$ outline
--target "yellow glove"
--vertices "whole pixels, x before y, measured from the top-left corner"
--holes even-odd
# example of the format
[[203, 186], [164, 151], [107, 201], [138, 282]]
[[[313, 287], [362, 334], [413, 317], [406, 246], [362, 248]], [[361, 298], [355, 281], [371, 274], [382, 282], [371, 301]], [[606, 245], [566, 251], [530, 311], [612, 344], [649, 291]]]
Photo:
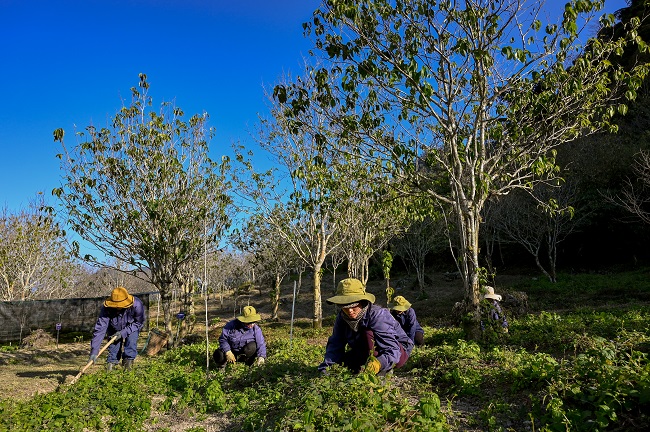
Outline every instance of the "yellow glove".
[[231, 363], [235, 363], [236, 361], [236, 359], [233, 353], [230, 350], [225, 353], [227, 362]]
[[381, 363], [374, 357], [370, 357], [365, 367], [365, 371], [373, 374], [377, 374], [380, 371], [381, 367]]
[[255, 363], [257, 365], [261, 365], [265, 362], [265, 358], [261, 357], [257, 357]]

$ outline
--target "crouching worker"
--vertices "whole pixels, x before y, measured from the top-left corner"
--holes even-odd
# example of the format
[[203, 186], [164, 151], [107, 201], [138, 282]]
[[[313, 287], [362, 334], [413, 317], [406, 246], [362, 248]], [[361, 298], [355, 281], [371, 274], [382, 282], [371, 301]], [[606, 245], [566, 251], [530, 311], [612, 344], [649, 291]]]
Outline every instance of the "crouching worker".
[[143, 304], [140, 299], [129, 294], [124, 287], [116, 287], [104, 302], [94, 328], [91, 344], [90, 360], [95, 361], [100, 350], [100, 346], [104, 337], [108, 334], [110, 338], [119, 332], [119, 338], [107, 348], [108, 353], [106, 366], [109, 371], [122, 360], [123, 366], [127, 370], [132, 368], [133, 362], [137, 355], [137, 341], [145, 320], [145, 313]]
[[247, 306], [243, 308], [243, 314], [230, 321], [225, 325], [219, 338], [219, 347], [213, 354], [213, 359], [219, 367], [224, 366], [226, 362], [232, 363], [243, 362], [248, 365], [257, 364], [263, 364], [267, 355], [266, 350], [266, 343], [260, 327], [256, 323], [262, 319], [253, 306]]
[[340, 309], [336, 318], [332, 334], [328, 339], [324, 361], [318, 367], [319, 371], [325, 372], [330, 365], [341, 364], [354, 373], [358, 373], [362, 371], [383, 375], [395, 368], [403, 366], [407, 360], [413, 347], [413, 343], [402, 329], [397, 321], [393, 318], [388, 310], [374, 304], [375, 296], [370, 293], [366, 293], [364, 285], [358, 279], [351, 278], [342, 280], [338, 285], [336, 296], [326, 299], [328, 303], [338, 305]]
[[391, 310], [391, 314], [398, 322], [410, 339], [418, 346], [423, 345], [424, 341], [424, 332], [417, 319], [416, 314], [411, 305], [403, 296], [396, 296], [388, 306]]
[[481, 328], [484, 334], [490, 329], [498, 333], [508, 333], [508, 329], [509, 325], [506, 317], [499, 303], [502, 299], [502, 296], [494, 292], [494, 288], [490, 286], [485, 286], [485, 292], [482, 297], [481, 312], [482, 313]]

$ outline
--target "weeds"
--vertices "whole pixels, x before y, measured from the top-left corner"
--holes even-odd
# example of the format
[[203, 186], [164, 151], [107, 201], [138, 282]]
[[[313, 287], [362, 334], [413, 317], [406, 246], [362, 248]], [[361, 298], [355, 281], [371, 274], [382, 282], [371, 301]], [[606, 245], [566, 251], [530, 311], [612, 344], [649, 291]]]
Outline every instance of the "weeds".
[[[555, 286], [555, 306], [545, 299], [547, 310], [511, 320], [509, 337], [497, 344], [462, 340], [458, 329], [425, 327], [427, 345], [415, 348], [407, 364], [391, 377], [352, 375], [344, 368], [334, 367], [325, 376], [315, 369], [322, 359], [329, 330], [296, 325], [292, 342], [288, 340], [288, 325], [263, 323], [270, 358], [262, 366], [250, 367], [238, 364], [206, 373], [205, 344], [182, 346], [153, 359], [140, 359], [132, 372], [119, 373], [100, 372], [83, 376], [75, 385], [22, 402], [0, 400], [0, 430], [12, 430], [14, 424], [24, 431], [51, 430], [143, 430], [154, 410], [200, 419], [213, 414], [226, 416], [243, 431], [427, 431], [450, 430], [461, 422], [479, 430], [594, 431], [641, 429], [649, 427], [650, 397], [650, 309], [646, 304], [630, 303], [615, 307], [611, 304], [613, 286], [627, 286], [641, 276], [634, 274], [617, 279], [612, 276], [578, 278], [573, 285], [562, 282], [569, 292], [596, 295], [605, 290], [609, 304], [583, 301], [577, 309], [556, 308], [568, 296]], [[645, 283], [634, 289], [642, 295], [647, 288]], [[537, 286], [528, 287], [531, 294], [544, 291]], [[457, 407], [462, 407], [465, 418], [460, 420]]]

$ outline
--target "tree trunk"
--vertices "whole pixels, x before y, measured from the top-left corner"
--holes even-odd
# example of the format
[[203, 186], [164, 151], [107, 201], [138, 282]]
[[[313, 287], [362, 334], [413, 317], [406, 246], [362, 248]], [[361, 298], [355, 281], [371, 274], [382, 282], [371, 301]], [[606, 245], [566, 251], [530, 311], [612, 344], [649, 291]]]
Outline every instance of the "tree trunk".
[[479, 303], [480, 299], [479, 262], [478, 258], [479, 244], [480, 206], [465, 200], [461, 200], [457, 199], [456, 209], [460, 246], [459, 266], [461, 277], [463, 280], [465, 295], [466, 315], [470, 318], [463, 322], [463, 328], [468, 339], [473, 340], [479, 340], [481, 336]]
[[299, 295], [302, 283], [302, 280], [303, 270], [300, 270], [298, 276], [298, 280], [297, 287], [296, 296]]
[[547, 239], [547, 249], [549, 264], [549, 272], [550, 280], [553, 284], [557, 282], [556, 266], [557, 256], [557, 235], [553, 232], [548, 234]]
[[313, 299], [313, 328], [319, 329], [322, 328], [322, 310], [321, 287], [321, 272], [322, 264], [316, 264], [313, 269], [314, 272], [313, 277], [313, 286], [314, 290]]
[[163, 312], [164, 326], [165, 332], [169, 335], [168, 344], [172, 347], [174, 344], [174, 335], [172, 327], [172, 298], [171, 294], [167, 288], [159, 287]]
[[274, 290], [274, 293], [272, 301], [272, 307], [273, 305], [272, 314], [272, 319], [276, 320], [277, 318], [278, 320], [278, 312], [280, 296], [280, 289], [281, 281], [280, 274], [276, 274]]
[[361, 267], [361, 281], [365, 287], [369, 278], [369, 258], [363, 260], [360, 267]]

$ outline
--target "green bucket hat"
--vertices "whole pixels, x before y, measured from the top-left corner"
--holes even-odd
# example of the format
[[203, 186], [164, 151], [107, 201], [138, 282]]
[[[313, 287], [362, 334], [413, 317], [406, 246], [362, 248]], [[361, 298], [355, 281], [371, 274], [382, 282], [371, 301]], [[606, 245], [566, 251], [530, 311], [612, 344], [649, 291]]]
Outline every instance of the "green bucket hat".
[[391, 303], [388, 304], [388, 307], [393, 310], [402, 312], [407, 310], [411, 307], [411, 303], [406, 300], [403, 296], [396, 296]]
[[336, 295], [326, 300], [329, 304], [345, 305], [358, 302], [361, 300], [367, 300], [374, 304], [375, 300], [375, 295], [366, 292], [365, 287], [358, 279], [349, 278], [340, 281], [337, 287]]
[[243, 314], [235, 318], [243, 323], [250, 324], [261, 320], [261, 316], [257, 313], [255, 308], [251, 306], [245, 306], [243, 309]]

